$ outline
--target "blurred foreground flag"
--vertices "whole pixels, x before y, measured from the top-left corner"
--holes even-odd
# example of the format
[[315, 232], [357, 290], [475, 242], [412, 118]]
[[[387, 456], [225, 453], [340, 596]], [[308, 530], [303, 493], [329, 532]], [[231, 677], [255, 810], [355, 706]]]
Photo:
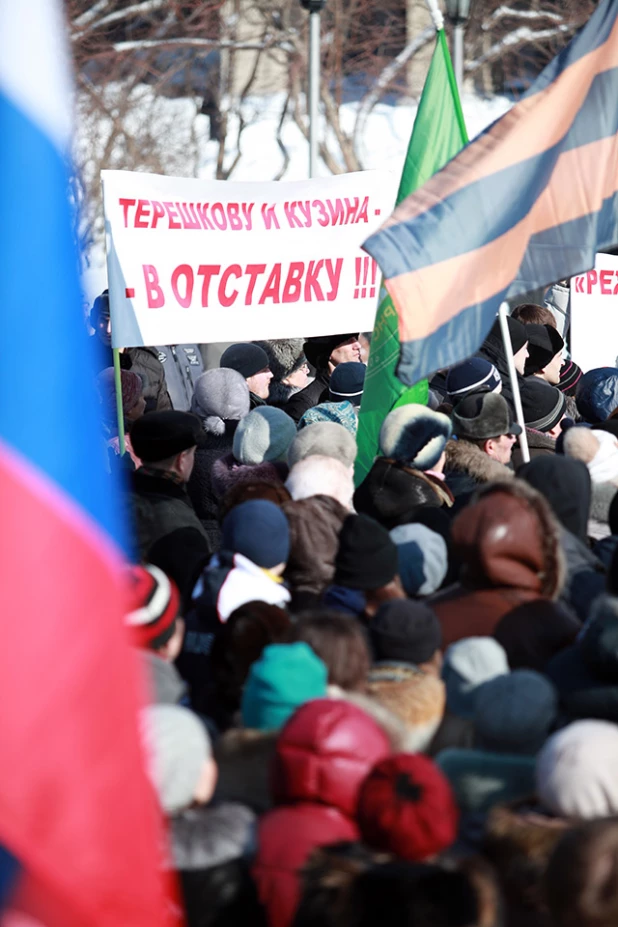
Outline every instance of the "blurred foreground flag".
[[364, 248], [378, 261], [398, 314], [401, 349], [397, 375], [405, 384], [414, 384], [428, 374], [462, 360], [477, 350], [494, 320], [501, 301], [586, 270], [594, 265], [595, 253], [618, 242], [618, 1], [602, 0], [586, 26], [546, 68], [525, 96], [413, 195], [404, 200], [383, 227], [366, 241]]
[[48, 927], [163, 927], [176, 921], [161, 876], [163, 833], [153, 794], [144, 773], [137, 728], [140, 686], [135, 659], [125, 640], [119, 575], [122, 558], [116, 509], [105, 474], [94, 386], [93, 340], [86, 337], [67, 195], [71, 92], [63, 40], [62, 9], [56, 0], [0, 0], [0, 322], [2, 353], [0, 368], [0, 605], [3, 626], [0, 653], [0, 837], [2, 869], [2, 904], [29, 914]]

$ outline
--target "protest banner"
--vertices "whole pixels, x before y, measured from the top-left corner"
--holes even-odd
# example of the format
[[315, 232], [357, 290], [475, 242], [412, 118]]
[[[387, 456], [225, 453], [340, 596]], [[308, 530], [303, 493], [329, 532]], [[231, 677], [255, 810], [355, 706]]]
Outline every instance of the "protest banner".
[[375, 231], [394, 205], [396, 177], [381, 171], [362, 172], [300, 182], [238, 182], [207, 181], [119, 171], [103, 171], [102, 175], [113, 347], [298, 337], [373, 329], [378, 293], [377, 264], [359, 248], [368, 235]]
[[584, 371], [603, 366], [617, 366], [618, 350], [618, 256], [597, 253], [594, 268], [585, 273], [571, 278], [570, 284], [571, 298], [571, 354], [578, 364]]

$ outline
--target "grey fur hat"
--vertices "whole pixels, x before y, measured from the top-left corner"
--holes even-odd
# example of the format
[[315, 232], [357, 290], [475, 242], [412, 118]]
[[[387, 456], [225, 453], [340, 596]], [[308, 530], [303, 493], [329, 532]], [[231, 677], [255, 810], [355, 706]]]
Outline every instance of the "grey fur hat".
[[304, 339], [281, 339], [277, 340], [253, 341], [253, 343], [263, 349], [268, 356], [270, 369], [274, 379], [280, 381], [291, 374], [306, 362], [303, 347]]
[[296, 425], [293, 419], [280, 409], [268, 406], [260, 406], [251, 411], [240, 422], [233, 439], [233, 455], [239, 463], [250, 465], [256, 465], [264, 462], [285, 461], [289, 447], [296, 435]]
[[310, 456], [317, 455], [331, 457], [341, 461], [344, 465], [349, 467], [353, 465], [357, 451], [357, 446], [354, 438], [346, 428], [334, 422], [323, 422], [310, 425], [299, 431], [289, 447], [288, 454], [288, 463], [291, 469], [298, 461]]
[[521, 434], [521, 426], [513, 420], [509, 405], [502, 395], [495, 393], [478, 393], [469, 395], [456, 406], [452, 413], [453, 433], [463, 439], [481, 440], [499, 437], [506, 434], [517, 435]]
[[142, 730], [146, 746], [148, 771], [164, 811], [168, 814], [174, 814], [191, 805], [204, 763], [212, 756], [210, 740], [203, 724], [193, 712], [179, 705], [158, 704], [144, 708], [141, 714]]
[[191, 411], [199, 417], [206, 432], [222, 436], [225, 432], [225, 422], [242, 420], [249, 412], [250, 406], [249, 389], [245, 378], [238, 372], [230, 368], [216, 368], [202, 373], [195, 382], [191, 406]]
[[380, 431], [379, 441], [382, 454], [386, 457], [400, 461], [418, 470], [428, 470], [438, 462], [451, 435], [451, 424], [448, 417], [419, 404], [409, 404], [393, 410], [386, 416]]

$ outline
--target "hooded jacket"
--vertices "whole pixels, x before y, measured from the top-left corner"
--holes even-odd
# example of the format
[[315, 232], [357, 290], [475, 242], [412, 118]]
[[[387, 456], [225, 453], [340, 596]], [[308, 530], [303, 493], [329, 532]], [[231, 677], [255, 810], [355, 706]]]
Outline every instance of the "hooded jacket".
[[501, 618], [515, 607], [539, 598], [555, 600], [563, 589], [565, 569], [561, 547], [559, 526], [545, 499], [522, 480], [492, 484], [479, 491], [477, 498], [460, 513], [452, 524], [452, 549], [461, 562], [460, 582], [430, 598], [428, 602], [436, 613], [442, 627], [444, 648], [458, 640], [473, 636], [492, 636]]
[[454, 497], [446, 483], [429, 474], [410, 467], [399, 461], [384, 457], [378, 457], [375, 461], [371, 469], [354, 494], [354, 505], [357, 512], [367, 515], [378, 521], [389, 530], [401, 523], [401, 518], [408, 515], [421, 506], [452, 507]]
[[307, 595], [315, 596], [317, 602], [333, 579], [335, 571], [335, 560], [339, 545], [339, 535], [344, 520], [350, 513], [338, 500], [326, 495], [315, 495], [308, 498], [284, 503], [282, 509], [288, 520], [290, 531], [290, 552], [284, 577], [292, 589], [293, 601], [301, 598], [307, 603]]
[[365, 712], [346, 701], [319, 699], [305, 704], [293, 715], [279, 735], [273, 767], [273, 795], [276, 807], [261, 818], [258, 833], [258, 852], [253, 872], [260, 899], [267, 911], [270, 927], [290, 927], [300, 898], [299, 872], [315, 848], [332, 843], [357, 840], [359, 835], [356, 819], [357, 804], [361, 784], [374, 765], [391, 753], [387, 736]]

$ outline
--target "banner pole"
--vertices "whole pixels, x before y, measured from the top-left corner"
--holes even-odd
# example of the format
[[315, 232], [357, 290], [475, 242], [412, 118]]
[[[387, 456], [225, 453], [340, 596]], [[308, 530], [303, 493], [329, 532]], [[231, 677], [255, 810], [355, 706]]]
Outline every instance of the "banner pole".
[[120, 349], [113, 347], [113, 360], [115, 387], [117, 420], [120, 455], [124, 455], [126, 451], [124, 421], [122, 398], [121, 372], [120, 365]]
[[507, 322], [508, 314], [508, 303], [502, 302], [499, 311], [499, 316], [501, 331], [509, 373], [510, 380], [513, 394], [516, 417], [519, 424], [522, 430], [518, 440], [519, 440], [523, 460], [525, 464], [530, 461], [530, 456], [524, 419], [517, 373], [514, 362], [514, 358], [511, 340]]

